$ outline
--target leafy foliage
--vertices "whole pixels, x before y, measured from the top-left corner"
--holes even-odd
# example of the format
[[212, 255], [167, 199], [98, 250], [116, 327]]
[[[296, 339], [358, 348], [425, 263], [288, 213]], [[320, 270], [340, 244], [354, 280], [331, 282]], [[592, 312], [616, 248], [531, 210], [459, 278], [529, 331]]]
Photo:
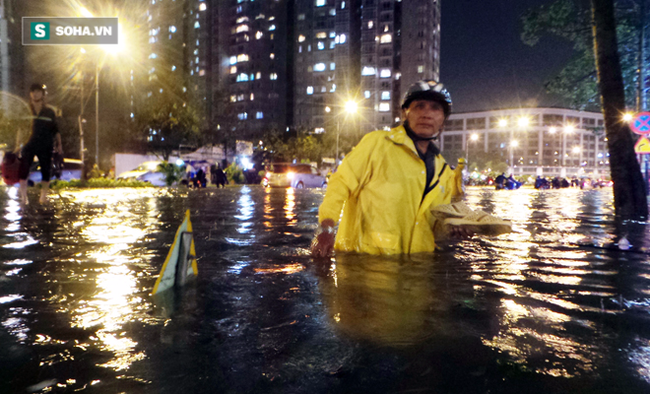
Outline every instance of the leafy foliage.
[[110, 188], [133, 187], [139, 188], [144, 187], [154, 187], [151, 183], [142, 181], [130, 180], [116, 180], [108, 178], [93, 178], [86, 181], [78, 180], [64, 181], [60, 180], [52, 181], [50, 187], [57, 190], [59, 189], [74, 188]]
[[167, 186], [171, 186], [176, 183], [180, 182], [183, 177], [184, 173], [184, 168], [175, 164], [165, 161], [160, 163], [157, 168], [160, 172], [164, 174], [165, 178], [165, 183]]
[[[534, 46], [543, 35], [553, 35], [572, 42], [575, 54], [566, 66], [558, 74], [545, 84], [547, 91], [564, 97], [571, 108], [582, 110], [599, 110], [601, 105], [597, 85], [597, 76], [594, 58], [590, 9], [583, 6], [584, 2], [577, 0], [556, 0], [547, 4], [531, 9], [522, 17], [523, 27], [521, 38], [524, 43]], [[639, 32], [639, 19], [638, 4], [634, 1], [619, 0], [617, 4], [616, 16], [618, 24], [617, 31], [619, 50], [626, 92], [626, 102], [629, 107], [634, 107], [636, 85], [638, 81], [637, 63]]]
[[237, 165], [237, 164], [233, 162], [226, 168], [225, 173], [229, 182], [239, 184], [244, 183], [246, 179], [245, 178], [242, 168]]

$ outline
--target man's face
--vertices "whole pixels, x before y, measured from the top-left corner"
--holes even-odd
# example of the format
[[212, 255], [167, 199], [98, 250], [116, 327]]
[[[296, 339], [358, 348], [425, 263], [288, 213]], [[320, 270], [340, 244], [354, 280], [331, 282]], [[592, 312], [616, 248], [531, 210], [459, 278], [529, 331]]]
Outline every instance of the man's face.
[[35, 103], [40, 102], [42, 101], [44, 93], [42, 90], [33, 90], [35, 91], [31, 91], [30, 94], [31, 101]]
[[426, 100], [415, 100], [410, 103], [409, 107], [404, 110], [404, 119], [408, 120], [409, 125], [415, 134], [424, 138], [430, 138], [437, 135], [444, 124], [445, 119], [443, 106], [438, 102]]

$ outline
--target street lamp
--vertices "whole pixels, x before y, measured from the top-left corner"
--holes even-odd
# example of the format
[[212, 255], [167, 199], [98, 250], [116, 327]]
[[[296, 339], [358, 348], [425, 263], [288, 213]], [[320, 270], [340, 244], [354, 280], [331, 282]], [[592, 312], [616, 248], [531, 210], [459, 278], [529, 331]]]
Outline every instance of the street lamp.
[[[472, 133], [470, 136], [469, 140], [472, 142], [474, 142], [478, 141], [479, 137], [478, 133]], [[466, 145], [466, 160], [469, 161], [469, 142], [467, 142]]]
[[[353, 100], [348, 100], [342, 106], [343, 110], [342, 112], [346, 115], [351, 115], [356, 113], [358, 109], [358, 103]], [[336, 117], [337, 122], [336, 141], [336, 152], [335, 163], [338, 164], [339, 158], [339, 147], [340, 135], [341, 123], [340, 115]], [[328, 105], [324, 110], [329, 114], [332, 110]]]
[[[95, 59], [95, 84], [94, 88], [95, 92], [95, 126], [96, 136], [95, 140], [96, 144], [95, 160], [95, 164], [99, 166], [99, 153], [98, 155], [99, 147], [99, 79], [101, 67], [99, 59]], [[121, 24], [118, 21], [118, 44], [108, 44], [98, 45], [105, 54], [115, 55], [124, 50], [125, 42]], [[91, 18], [95, 16], [85, 7], [81, 7], [79, 11], [83, 17]], [[86, 52], [82, 47], [81, 52], [85, 54]]]

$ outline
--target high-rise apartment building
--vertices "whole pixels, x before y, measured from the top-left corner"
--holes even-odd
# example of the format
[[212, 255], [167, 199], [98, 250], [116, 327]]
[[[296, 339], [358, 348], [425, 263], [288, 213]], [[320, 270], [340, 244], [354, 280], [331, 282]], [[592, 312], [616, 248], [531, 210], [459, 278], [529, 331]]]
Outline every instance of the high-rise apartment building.
[[[152, 0], [147, 8], [148, 46], [147, 74], [142, 84], [145, 88], [140, 91], [148, 98], [155, 99], [156, 95], [170, 94], [195, 106], [201, 118], [203, 129], [208, 127], [208, 81], [206, 69], [209, 51], [209, 20], [207, 3], [202, 0]], [[150, 139], [157, 138], [153, 134]]]
[[241, 139], [253, 140], [272, 130], [284, 130], [290, 122], [289, 104], [291, 100], [291, 92], [287, 91], [293, 54], [288, 51], [288, 41], [292, 36], [292, 28], [287, 19], [291, 14], [294, 5], [291, 0], [257, 1], [247, 0], [226, 0], [219, 5], [220, 37], [221, 49], [220, 53], [221, 83], [215, 98], [215, 105], [224, 104], [224, 110], [220, 112], [218, 125], [220, 132]]
[[[149, 15], [150, 66], [148, 79], [161, 85], [147, 92], [152, 95], [164, 88], [164, 82], [169, 74], [175, 72], [187, 77], [184, 87], [204, 103], [207, 128], [215, 134], [254, 141], [270, 131], [294, 129], [317, 133], [331, 131], [340, 125], [343, 132], [361, 134], [376, 129], [387, 128], [399, 121], [401, 95], [408, 85], [420, 79], [439, 79], [440, 5], [439, 0], [222, 0], [151, 0]], [[344, 115], [344, 108], [347, 101], [355, 101], [359, 107], [355, 114]]]
[[[364, 133], [377, 129], [390, 127], [400, 120], [400, 100], [404, 90], [412, 83], [420, 79], [439, 79], [440, 3], [436, 0], [357, 0], [353, 1], [333, 0], [314, 0], [303, 2], [297, 2], [295, 15], [296, 33], [294, 45], [296, 78], [295, 90], [295, 127], [317, 132], [329, 130], [344, 121], [346, 130], [352, 132], [358, 130]], [[344, 115], [345, 103], [352, 100], [358, 103], [357, 113]]]
[[[22, 73], [18, 72], [23, 69], [23, 62], [20, 29], [20, 18], [17, 14], [16, 4], [14, 0], [0, 0], [0, 90], [4, 92], [11, 92], [24, 95]], [[5, 104], [3, 107], [8, 108]]]

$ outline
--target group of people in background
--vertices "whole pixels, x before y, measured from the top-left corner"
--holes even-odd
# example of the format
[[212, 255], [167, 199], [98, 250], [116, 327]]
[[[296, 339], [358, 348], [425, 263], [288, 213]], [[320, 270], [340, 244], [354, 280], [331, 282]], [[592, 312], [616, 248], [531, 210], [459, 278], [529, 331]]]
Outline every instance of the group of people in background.
[[187, 184], [189, 187], [198, 188], [204, 188], [208, 186], [208, 178], [212, 184], [218, 187], [224, 187], [229, 182], [226, 175], [219, 165], [203, 166], [199, 166], [197, 170], [192, 166], [188, 164], [186, 168]]

